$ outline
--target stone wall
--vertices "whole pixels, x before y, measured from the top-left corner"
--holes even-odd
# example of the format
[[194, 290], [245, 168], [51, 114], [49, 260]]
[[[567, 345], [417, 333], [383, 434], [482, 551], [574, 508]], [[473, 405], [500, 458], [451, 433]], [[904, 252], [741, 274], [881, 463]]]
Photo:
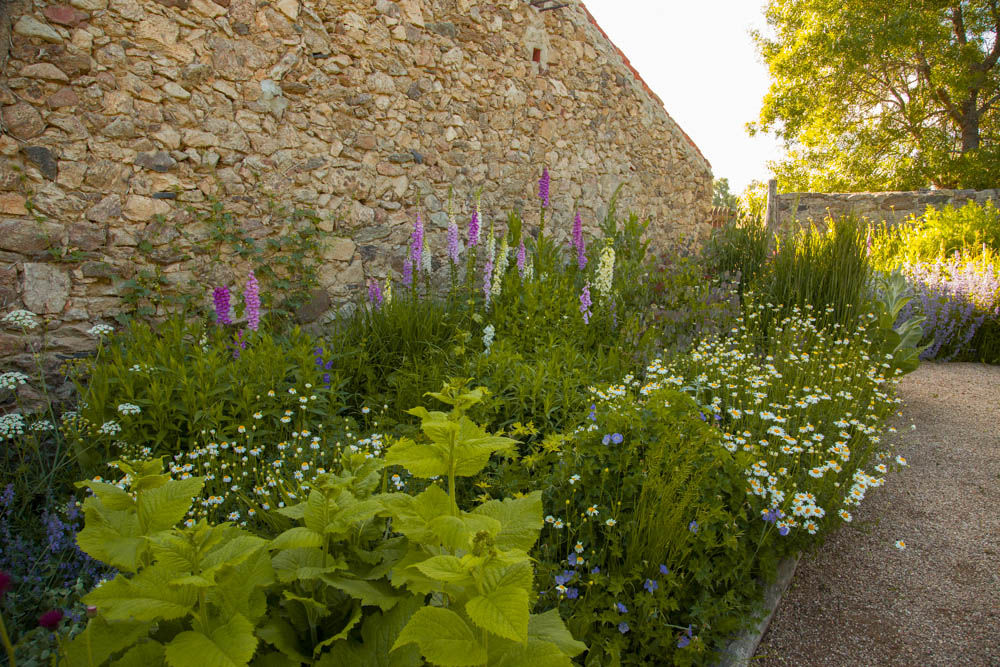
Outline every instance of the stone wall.
[[790, 193], [777, 195], [778, 224], [784, 228], [795, 220], [803, 224], [813, 220], [820, 226], [828, 215], [835, 219], [843, 215], [852, 214], [877, 222], [884, 221], [891, 225], [901, 223], [913, 216], [921, 216], [929, 205], [938, 208], [951, 204], [958, 207], [971, 200], [981, 204], [991, 199], [996, 205], [1000, 200], [1000, 189], [978, 190], [927, 190], [904, 192], [848, 193]]
[[[336, 0], [69, 0], [70, 6], [23, 0], [11, 17], [13, 42], [0, 79], [0, 312], [23, 306], [49, 318], [56, 350], [73, 351], [89, 344], [81, 332], [120, 309], [121, 284], [144, 268], [158, 268], [171, 284], [237, 285], [247, 267], [227, 251], [191, 252], [210, 233], [187, 208], [204, 209], [214, 197], [236, 216], [246, 235], [263, 240], [282, 233], [277, 219], [267, 213], [268, 193], [281, 204], [316, 210], [323, 236], [320, 307], [355, 295], [368, 278], [398, 273], [419, 199], [439, 268], [443, 256], [448, 190], [453, 187], [456, 214], [464, 229], [474, 192], [481, 190], [484, 214], [502, 225], [509, 208], [524, 209], [528, 223], [537, 221], [537, 180], [544, 164], [551, 170], [554, 217], [547, 228], [566, 238], [576, 202], [592, 234], [616, 186], [626, 184], [619, 206], [651, 217], [653, 242], [704, 231], [712, 190], [711, 167], [581, 5], [541, 13], [522, 0]], [[23, 343], [0, 331], [0, 357], [23, 352]]]

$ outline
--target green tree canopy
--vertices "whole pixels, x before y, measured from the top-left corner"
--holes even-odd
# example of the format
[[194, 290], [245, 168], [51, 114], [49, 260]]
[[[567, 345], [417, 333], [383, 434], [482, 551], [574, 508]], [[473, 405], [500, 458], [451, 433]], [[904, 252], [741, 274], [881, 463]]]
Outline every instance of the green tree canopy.
[[771, 166], [783, 191], [844, 191], [910, 189], [929, 187], [995, 187], [1000, 178], [1000, 76], [998, 69], [1000, 21], [999, 0], [908, 0], [769, 0], [765, 12], [770, 34], [754, 33], [756, 44], [770, 70], [772, 83], [763, 101], [759, 122], [747, 126], [751, 133], [772, 131], [785, 142], [787, 157]]
[[713, 185], [713, 206], [725, 207], [736, 209], [739, 203], [739, 199], [735, 194], [731, 193], [728, 178], [722, 177], [714, 180]]

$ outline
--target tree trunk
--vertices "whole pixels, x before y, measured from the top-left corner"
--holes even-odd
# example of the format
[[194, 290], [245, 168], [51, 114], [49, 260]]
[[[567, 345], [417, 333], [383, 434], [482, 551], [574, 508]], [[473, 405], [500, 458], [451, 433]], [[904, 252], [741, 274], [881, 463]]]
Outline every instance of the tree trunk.
[[962, 147], [961, 151], [963, 154], [972, 150], [978, 149], [980, 145], [980, 115], [977, 108], [975, 91], [964, 105], [961, 121], [961, 131]]

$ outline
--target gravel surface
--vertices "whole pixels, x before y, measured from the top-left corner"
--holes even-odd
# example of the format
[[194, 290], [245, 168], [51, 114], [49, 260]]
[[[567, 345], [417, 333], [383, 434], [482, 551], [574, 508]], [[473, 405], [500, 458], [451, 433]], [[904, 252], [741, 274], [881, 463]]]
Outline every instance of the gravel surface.
[[[1000, 667], [1000, 367], [966, 363], [923, 364], [899, 385], [904, 405], [894, 438], [895, 452], [907, 458], [909, 466], [887, 477], [884, 487], [870, 490], [850, 525], [841, 528], [813, 553], [805, 553], [751, 664], [755, 666], [964, 665]], [[900, 538], [907, 544], [903, 551], [893, 546]]]

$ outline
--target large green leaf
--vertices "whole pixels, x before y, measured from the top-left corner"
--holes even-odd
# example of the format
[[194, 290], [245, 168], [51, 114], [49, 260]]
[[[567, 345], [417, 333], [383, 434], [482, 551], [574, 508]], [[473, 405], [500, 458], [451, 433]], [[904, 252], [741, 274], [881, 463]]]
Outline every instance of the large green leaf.
[[272, 565], [279, 580], [284, 583], [288, 583], [298, 579], [309, 580], [318, 578], [325, 573], [332, 573], [347, 566], [343, 559], [328, 562], [320, 548], [294, 548], [279, 552], [272, 559]]
[[200, 493], [205, 479], [197, 476], [182, 480], [175, 480], [163, 486], [138, 493], [137, 503], [139, 522], [142, 533], [147, 535], [172, 528], [183, 519], [190, 508], [193, 498]]
[[452, 503], [447, 493], [437, 485], [432, 485], [416, 496], [400, 493], [390, 494], [382, 499], [382, 503], [393, 516], [393, 528], [413, 540], [419, 542], [428, 541], [429, 530], [428, 523], [439, 516], [452, 514]]
[[269, 554], [263, 548], [252, 552], [249, 558], [235, 566], [221, 568], [216, 577], [216, 586], [208, 592], [207, 600], [216, 606], [225, 617], [239, 612], [250, 621], [255, 622], [267, 613], [266, 588], [276, 580]]
[[426, 479], [431, 477], [447, 475], [449, 471], [449, 462], [439, 446], [435, 444], [418, 444], [407, 438], [402, 438], [388, 449], [386, 453], [386, 464], [391, 465], [399, 465], [407, 469], [413, 476]]
[[529, 595], [526, 589], [509, 585], [495, 588], [484, 595], [475, 596], [466, 603], [466, 612], [475, 624], [491, 633], [516, 641], [523, 641], [527, 636], [530, 611]]
[[109, 622], [102, 615], [89, 619], [86, 629], [64, 645], [66, 652], [66, 661], [69, 667], [88, 667], [92, 664], [103, 664], [113, 655], [125, 649], [147, 634], [151, 623], [129, 621]]
[[107, 510], [97, 498], [88, 498], [84, 504], [85, 528], [77, 534], [77, 543], [83, 551], [93, 558], [125, 572], [135, 572], [138, 568], [140, 554], [146, 547], [146, 543], [141, 534], [139, 523], [135, 510]]
[[298, 526], [289, 529], [279, 535], [271, 541], [270, 548], [283, 550], [288, 549], [312, 547], [321, 547], [324, 543], [324, 538], [322, 534], [310, 528], [302, 526]]
[[531, 638], [524, 643], [499, 643], [495, 646], [490, 645], [490, 667], [522, 667], [530, 665], [532, 667], [572, 667], [574, 662], [553, 643]]
[[325, 532], [327, 527], [333, 520], [339, 509], [337, 503], [332, 500], [327, 498], [323, 493], [317, 490], [312, 490], [306, 502], [306, 507], [303, 517], [305, 525], [307, 528], [321, 535]]
[[89, 488], [94, 494], [104, 508], [108, 510], [125, 511], [134, 510], [136, 505], [135, 499], [123, 489], [110, 483], [89, 481], [77, 482], [75, 486], [82, 488]]
[[166, 620], [183, 617], [191, 611], [197, 599], [197, 588], [189, 585], [170, 585], [183, 574], [158, 565], [144, 568], [129, 580], [120, 574], [112, 580], [94, 589], [83, 598], [86, 604], [96, 606], [109, 621], [143, 621]]
[[322, 579], [329, 585], [360, 601], [364, 606], [379, 606], [384, 612], [390, 609], [405, 595], [394, 590], [386, 580], [367, 581], [344, 576], [330, 575], [323, 575]]
[[516, 549], [528, 551], [533, 547], [538, 538], [543, 525], [542, 492], [536, 491], [521, 498], [489, 501], [475, 508], [473, 514], [491, 517], [501, 523], [501, 530], [495, 539], [497, 548], [504, 550]]
[[208, 635], [195, 631], [188, 631], [178, 634], [166, 647], [165, 652], [167, 663], [173, 667], [190, 667], [196, 663], [200, 667], [239, 667], [248, 665], [256, 650], [258, 640], [253, 631], [253, 624], [237, 613], [225, 624], [217, 628]]
[[427, 559], [413, 566], [426, 576], [441, 582], [452, 583], [470, 579], [470, 574], [463, 565], [460, 559], [451, 555], [439, 555]]
[[441, 543], [450, 550], [466, 552], [470, 550], [473, 537], [478, 533], [485, 532], [492, 536], [498, 535], [502, 527], [499, 521], [489, 516], [465, 513], [460, 516], [447, 515], [436, 517], [429, 522], [428, 526]]
[[529, 619], [528, 634], [530, 638], [552, 643], [558, 647], [564, 654], [570, 657], [575, 657], [587, 649], [586, 643], [575, 640], [566, 627], [557, 610], [553, 609], [541, 614], [532, 614]]
[[487, 659], [486, 649], [477, 640], [472, 628], [456, 613], [450, 610], [436, 607], [423, 607], [415, 613], [399, 635], [393, 646], [393, 650], [410, 643], [416, 643], [425, 659], [434, 664], [443, 667], [461, 667], [484, 664]]

